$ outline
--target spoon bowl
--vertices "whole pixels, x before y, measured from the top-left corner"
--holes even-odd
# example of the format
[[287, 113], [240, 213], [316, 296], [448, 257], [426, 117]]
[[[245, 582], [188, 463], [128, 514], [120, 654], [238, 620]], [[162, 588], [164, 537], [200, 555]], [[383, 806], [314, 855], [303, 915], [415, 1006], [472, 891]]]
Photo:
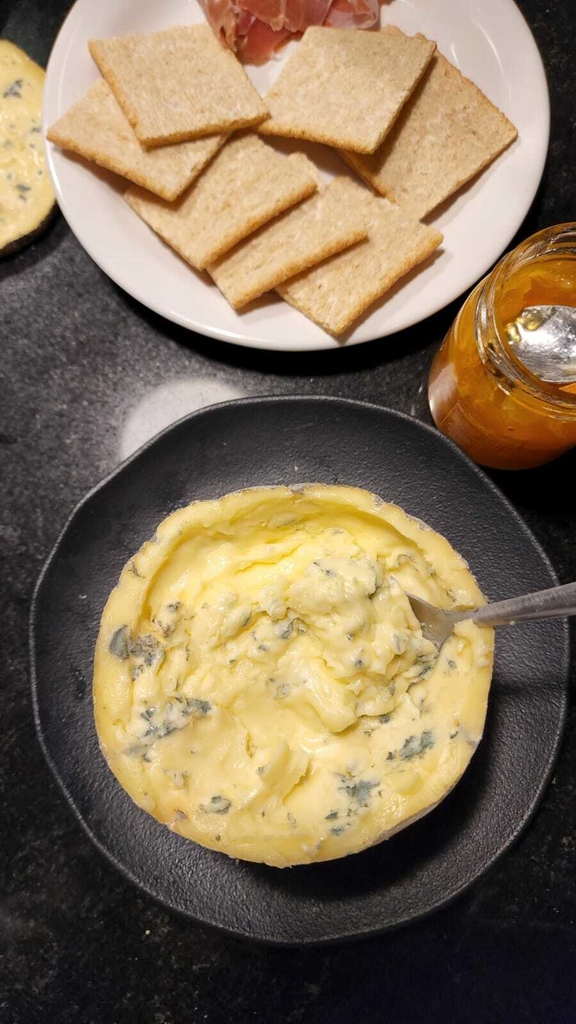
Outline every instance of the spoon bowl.
[[492, 627], [503, 625], [510, 625], [529, 620], [559, 617], [576, 614], [576, 582], [487, 605], [476, 609], [446, 610], [438, 608], [408, 592], [407, 594], [412, 610], [420, 622], [423, 636], [440, 648], [452, 633], [456, 624], [461, 621], [472, 620], [479, 626]]
[[505, 334], [516, 355], [528, 370], [542, 381], [563, 386], [576, 382], [576, 307], [561, 305], [542, 305], [524, 308], [516, 319], [505, 326]]

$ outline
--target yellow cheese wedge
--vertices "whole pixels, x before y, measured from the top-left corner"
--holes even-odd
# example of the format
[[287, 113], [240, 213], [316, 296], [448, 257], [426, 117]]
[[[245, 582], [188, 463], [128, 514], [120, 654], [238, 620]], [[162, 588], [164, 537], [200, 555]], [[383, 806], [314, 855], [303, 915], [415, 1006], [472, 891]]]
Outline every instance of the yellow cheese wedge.
[[0, 255], [5, 255], [32, 240], [36, 233], [44, 227], [55, 205], [55, 198], [46, 165], [44, 145], [41, 133], [41, 110], [45, 72], [20, 49], [7, 40], [0, 40]]
[[359, 489], [313, 485], [297, 490], [281, 487], [247, 490], [173, 512], [127, 564], [104, 609], [95, 657], [94, 682], [95, 719], [102, 750], [119, 782], [141, 807], [182, 835], [230, 856], [280, 867], [343, 857], [379, 842], [432, 809], [460, 779], [482, 735], [492, 668], [493, 631], [462, 623], [440, 651], [423, 638], [406, 596], [406, 590], [445, 608], [475, 606], [484, 600], [464, 561], [443, 538], [400, 510]]

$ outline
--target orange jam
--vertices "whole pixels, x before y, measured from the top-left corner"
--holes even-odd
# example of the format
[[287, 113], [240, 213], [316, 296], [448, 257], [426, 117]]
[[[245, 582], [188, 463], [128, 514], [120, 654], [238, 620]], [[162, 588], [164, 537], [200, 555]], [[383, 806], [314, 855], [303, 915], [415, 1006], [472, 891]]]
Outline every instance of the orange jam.
[[561, 304], [576, 307], [576, 224], [568, 224], [545, 230], [535, 235], [505, 257], [468, 298], [434, 359], [430, 375], [428, 396], [432, 414], [438, 428], [451, 438], [477, 462], [493, 468], [520, 469], [541, 465], [576, 445], [576, 385], [564, 387], [543, 382], [528, 371], [519, 359], [504, 329], [528, 306]]

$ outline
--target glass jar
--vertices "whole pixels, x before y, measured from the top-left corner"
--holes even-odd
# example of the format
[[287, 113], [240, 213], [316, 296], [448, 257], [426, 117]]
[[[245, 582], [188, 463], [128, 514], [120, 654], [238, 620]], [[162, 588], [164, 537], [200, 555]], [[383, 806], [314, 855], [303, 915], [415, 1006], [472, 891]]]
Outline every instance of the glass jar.
[[560, 304], [576, 307], [576, 224], [564, 224], [539, 232], [506, 256], [469, 296], [435, 357], [430, 374], [428, 395], [431, 412], [437, 427], [451, 438], [477, 462], [489, 467], [503, 469], [525, 469], [543, 464], [576, 445], [576, 385], [564, 387], [543, 382], [531, 373], [516, 356], [513, 345], [507, 338], [505, 327], [528, 306]]

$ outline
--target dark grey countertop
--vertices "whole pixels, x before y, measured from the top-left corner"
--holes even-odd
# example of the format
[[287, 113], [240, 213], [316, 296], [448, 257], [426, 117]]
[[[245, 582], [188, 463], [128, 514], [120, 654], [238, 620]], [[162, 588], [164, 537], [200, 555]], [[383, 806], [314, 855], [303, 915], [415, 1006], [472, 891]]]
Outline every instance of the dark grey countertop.
[[[350, 1020], [492, 1022], [576, 1022], [576, 743], [573, 708], [556, 773], [536, 818], [512, 850], [478, 884], [448, 909], [396, 933], [350, 946], [299, 951], [250, 946], [189, 923], [144, 898], [105, 862], [72, 818], [46, 766], [33, 729], [26, 635], [31, 594], [42, 564], [74, 505], [101, 477], [157, 430], [190, 410], [230, 397], [286, 393], [342, 395], [366, 399], [427, 418], [421, 389], [433, 354], [456, 311], [454, 306], [402, 335], [347, 350], [288, 356], [240, 349], [187, 333], [139, 306], [98, 271], [59, 216], [47, 234], [30, 248], [0, 264], [0, 462], [1, 468], [0, 539], [3, 740], [0, 746], [0, 800], [2, 827], [0, 919], [0, 1021], [4, 1024], [50, 1022], [178, 1024], [182, 1021], [342, 1022]], [[552, 143], [544, 181], [520, 235], [575, 217], [576, 115], [576, 6], [572, 0], [522, 0], [521, 6], [534, 31], [548, 69], [552, 98]], [[520, 474], [491, 474], [535, 531], [563, 582], [576, 578], [574, 515], [567, 488], [576, 468], [574, 451], [547, 468]], [[0, 0], [0, 31], [44, 63], [69, 3], [64, 0]]]

